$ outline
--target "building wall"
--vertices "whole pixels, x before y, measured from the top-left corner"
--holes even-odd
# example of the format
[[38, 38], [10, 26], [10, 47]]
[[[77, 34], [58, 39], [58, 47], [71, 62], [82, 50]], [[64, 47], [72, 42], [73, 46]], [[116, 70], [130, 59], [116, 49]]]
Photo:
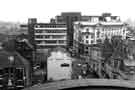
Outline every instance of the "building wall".
[[34, 39], [36, 43], [36, 47], [39, 48], [46, 48], [51, 47], [62, 46], [66, 46], [67, 44], [67, 28], [65, 24], [54, 24], [48, 23], [44, 24], [46, 23], [39, 24], [41, 23], [36, 23], [38, 24], [34, 25]]
[[72, 59], [68, 56], [67, 55], [67, 54], [60, 51], [56, 51], [58, 52], [52, 52], [51, 55], [47, 60], [47, 79], [50, 80], [60, 80], [67, 79], [71, 79], [72, 69]]
[[[90, 19], [87, 21], [78, 21], [74, 22], [74, 35], [73, 39], [74, 41], [73, 45], [74, 43], [74, 48], [78, 49], [79, 48], [81, 47], [76, 47], [80, 45], [80, 43], [87, 47], [87, 46], [95, 44], [99, 44], [103, 43], [106, 37], [108, 37], [110, 39], [114, 36], [120, 36], [123, 38], [121, 39], [126, 39], [126, 32], [127, 28], [126, 24], [121, 21], [117, 17], [119, 16], [110, 16], [110, 14], [104, 14], [101, 16], [90, 16], [85, 18], [89, 19], [88, 18]], [[78, 43], [75, 43], [76, 42]], [[77, 44], [79, 45], [76, 45]], [[85, 47], [84, 48], [85, 50]]]
[[123, 39], [126, 39], [126, 33], [125, 35], [126, 27], [120, 24], [118, 25], [114, 25], [116, 26], [109, 24], [111, 25], [106, 25], [96, 26], [97, 24], [85, 26], [85, 25], [82, 27], [79, 26], [81, 25], [76, 25], [75, 23], [74, 28], [75, 29], [74, 36], [74, 40], [75, 40], [79, 41], [79, 36], [82, 40], [80, 42], [84, 43], [85, 44], [98, 44], [100, 41], [99, 42], [100, 38], [102, 43], [107, 36], [110, 40], [112, 36], [122, 36]]
[[63, 13], [59, 16], [56, 16], [56, 22], [59, 23], [63, 23], [67, 24], [67, 43], [68, 47], [72, 47], [73, 45], [73, 33], [74, 31], [73, 26], [73, 22], [76, 21], [80, 21], [81, 19], [81, 13], [79, 12], [65, 12], [67, 13]]
[[37, 46], [35, 46], [34, 33], [34, 25], [37, 24], [37, 19], [35, 18], [29, 18], [28, 21], [28, 28], [29, 40], [31, 44], [35, 47]]

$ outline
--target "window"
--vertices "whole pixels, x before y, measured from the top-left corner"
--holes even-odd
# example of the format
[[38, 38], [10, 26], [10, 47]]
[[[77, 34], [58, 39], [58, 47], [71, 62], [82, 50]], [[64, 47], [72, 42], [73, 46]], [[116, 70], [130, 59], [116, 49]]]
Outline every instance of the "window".
[[94, 34], [91, 34], [91, 38], [94, 38]]
[[86, 37], [87, 38], [89, 38], [88, 34]]
[[101, 43], [103, 42], [101, 41], [103, 40], [99, 39], [97, 40], [96, 40], [98, 44]]
[[88, 54], [88, 51], [85, 51], [86, 54]]
[[88, 51], [88, 47], [84, 47], [87, 49]]
[[44, 38], [51, 38], [49, 37], [51, 36], [48, 35], [44, 36]]
[[64, 43], [64, 40], [59, 40], [59, 43]]
[[95, 41], [91, 40], [91, 44], [95, 43], [93, 42]]
[[23, 80], [23, 74], [24, 70], [23, 72], [24, 69], [22, 68], [17, 68], [16, 71], [16, 79], [19, 80]]
[[87, 39], [86, 41], [87, 45], [89, 42]]
[[38, 38], [42, 38], [44, 37], [40, 35], [38, 35], [34, 37]]
[[87, 27], [86, 32], [89, 32], [89, 28], [88, 29]]
[[66, 63], [62, 64], [61, 63], [61, 67], [69, 67], [70, 65]]
[[97, 31], [97, 38], [99, 38], [100, 32], [101, 31]]

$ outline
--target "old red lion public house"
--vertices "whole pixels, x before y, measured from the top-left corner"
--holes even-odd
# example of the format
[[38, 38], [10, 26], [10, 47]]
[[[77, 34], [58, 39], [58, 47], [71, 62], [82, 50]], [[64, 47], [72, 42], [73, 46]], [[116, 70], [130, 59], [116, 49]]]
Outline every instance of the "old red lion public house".
[[22, 57], [16, 52], [9, 52], [2, 50], [0, 50], [0, 90], [19, 90], [30, 85], [30, 65], [28, 61]]

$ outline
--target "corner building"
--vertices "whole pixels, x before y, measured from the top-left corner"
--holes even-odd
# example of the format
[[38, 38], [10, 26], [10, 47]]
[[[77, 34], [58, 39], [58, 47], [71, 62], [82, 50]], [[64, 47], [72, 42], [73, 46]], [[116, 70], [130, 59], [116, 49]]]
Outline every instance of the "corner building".
[[67, 29], [66, 24], [60, 24], [52, 23], [54, 24], [50, 23], [38, 23], [34, 25], [34, 39], [36, 44], [36, 48], [38, 49], [45, 48], [54, 48], [58, 46], [65, 47], [66, 47], [67, 43]]
[[80, 51], [83, 52], [80, 49], [81, 46], [79, 45], [83, 44], [83, 48], [84, 52], [83, 53], [89, 54], [89, 52], [88, 52], [90, 48], [89, 47], [94, 44], [99, 44], [103, 43], [106, 37], [108, 37], [110, 39], [114, 36], [119, 36], [123, 39], [126, 39], [126, 35], [127, 25], [121, 21], [119, 16], [113, 16], [109, 13], [105, 13], [100, 16], [93, 16], [89, 17], [89, 21], [78, 21], [74, 22], [74, 47], [76, 50], [76, 52], [80, 53]]

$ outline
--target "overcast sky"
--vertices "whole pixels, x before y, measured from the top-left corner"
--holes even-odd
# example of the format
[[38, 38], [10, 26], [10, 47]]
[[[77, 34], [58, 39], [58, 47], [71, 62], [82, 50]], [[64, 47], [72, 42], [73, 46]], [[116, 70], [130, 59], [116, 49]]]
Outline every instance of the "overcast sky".
[[69, 12], [67, 11], [74, 12], [72, 11], [82, 12], [82, 15], [99, 15], [103, 12], [109, 12], [113, 14], [111, 15], [116, 15], [120, 16], [122, 20], [127, 20], [128, 18], [132, 18], [130, 19], [135, 20], [135, 0], [0, 0], [0, 20], [5, 21], [22, 22], [26, 22], [27, 20], [27, 18], [31, 18], [33, 17], [38, 18], [38, 21], [46, 22], [50, 20], [49, 19], [56, 16], [56, 15], [60, 15], [61, 12]]

